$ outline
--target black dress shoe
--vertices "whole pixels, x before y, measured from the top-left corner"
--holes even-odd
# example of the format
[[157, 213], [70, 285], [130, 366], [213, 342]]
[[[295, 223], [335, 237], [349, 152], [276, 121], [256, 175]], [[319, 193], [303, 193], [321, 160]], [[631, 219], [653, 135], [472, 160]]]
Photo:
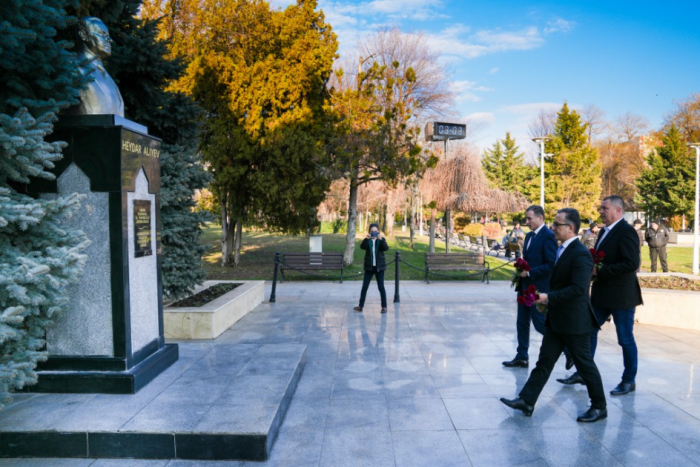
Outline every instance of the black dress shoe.
[[575, 373], [568, 377], [569, 378], [557, 379], [556, 381], [563, 384], [568, 385], [580, 384], [585, 385], [585, 383], [581, 376], [580, 377], [578, 373]]
[[591, 423], [607, 418], [607, 409], [596, 409], [591, 407], [583, 414], [577, 418], [577, 422]]
[[566, 355], [566, 359], [565, 368], [567, 371], [571, 369], [574, 365], [574, 362], [570, 355]]
[[624, 395], [630, 392], [634, 392], [636, 388], [635, 383], [631, 383], [622, 381], [609, 393], [612, 395]]
[[532, 405], [530, 405], [520, 398], [518, 398], [511, 400], [504, 398], [500, 398], [501, 402], [510, 407], [517, 410], [521, 410], [525, 416], [531, 416], [533, 412], [534, 408]]
[[357, 306], [353, 308], [354, 311], [361, 312], [363, 311], [363, 307], [359, 306]]
[[382, 307], [381, 309], [381, 313], [387, 313], [387, 309], [386, 307]]
[[510, 361], [506, 361], [502, 362], [503, 366], [511, 368], [516, 367], [528, 368], [529, 364], [529, 360], [519, 359], [516, 358]]

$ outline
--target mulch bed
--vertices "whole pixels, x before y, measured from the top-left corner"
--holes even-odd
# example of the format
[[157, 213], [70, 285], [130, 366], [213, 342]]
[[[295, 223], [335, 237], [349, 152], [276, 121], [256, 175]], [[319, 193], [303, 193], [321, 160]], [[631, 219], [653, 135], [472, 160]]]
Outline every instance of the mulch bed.
[[700, 280], [693, 280], [681, 277], [672, 276], [668, 277], [658, 276], [649, 276], [645, 277], [639, 277], [640, 286], [646, 288], [675, 290], [686, 291], [695, 291], [700, 292]]
[[242, 285], [242, 283], [219, 283], [201, 291], [196, 294], [181, 300], [171, 305], [173, 307], [199, 307], [208, 303], [236, 288]]

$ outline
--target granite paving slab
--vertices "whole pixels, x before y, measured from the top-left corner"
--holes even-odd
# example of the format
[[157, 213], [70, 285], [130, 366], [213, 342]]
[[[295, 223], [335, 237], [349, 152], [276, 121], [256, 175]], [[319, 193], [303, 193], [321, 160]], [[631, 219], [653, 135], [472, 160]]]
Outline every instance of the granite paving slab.
[[[278, 379], [287, 370], [284, 355], [306, 345], [306, 364], [268, 458], [265, 462], [188, 459], [155, 460], [113, 459], [67, 459], [0, 459], [0, 466], [146, 466], [191, 467], [408, 466], [528, 466], [532, 467], [583, 466], [700, 466], [700, 371], [696, 368], [700, 347], [700, 332], [646, 325], [634, 326], [639, 352], [639, 370], [636, 392], [620, 397], [608, 396], [609, 419], [593, 424], [578, 424], [575, 419], [589, 404], [585, 386], [563, 386], [554, 379], [568, 375], [561, 357], [530, 418], [500, 404], [498, 397], [515, 397], [527, 379], [537, 357], [541, 336], [531, 329], [530, 369], [505, 369], [500, 362], [512, 359], [517, 348], [515, 295], [507, 282], [435, 282], [401, 282], [401, 303], [390, 304], [388, 314], [381, 315], [377, 290], [370, 288], [364, 313], [355, 313], [361, 283], [286, 282], [277, 286], [277, 303], [263, 303], [214, 341], [181, 343], [181, 361], [134, 396], [114, 398], [84, 395], [38, 399], [21, 394], [0, 421], [39, 418], [25, 423], [50, 426], [54, 436], [89, 426], [105, 429], [117, 425], [118, 433], [127, 435], [174, 423], [192, 430], [207, 429], [211, 439], [183, 438], [176, 455], [198, 447], [212, 453], [231, 453], [220, 431], [225, 422], [243, 431], [262, 416], [273, 393], [285, 384]], [[596, 360], [607, 392], [618, 383], [622, 370], [622, 357], [612, 322], [601, 330]], [[101, 449], [112, 449], [124, 440], [107, 438]], [[131, 456], [144, 455], [144, 450], [130, 449]], [[387, 284], [387, 295], [391, 298], [393, 284]], [[249, 401], [238, 405], [236, 395]], [[65, 437], [67, 446], [77, 440]]]

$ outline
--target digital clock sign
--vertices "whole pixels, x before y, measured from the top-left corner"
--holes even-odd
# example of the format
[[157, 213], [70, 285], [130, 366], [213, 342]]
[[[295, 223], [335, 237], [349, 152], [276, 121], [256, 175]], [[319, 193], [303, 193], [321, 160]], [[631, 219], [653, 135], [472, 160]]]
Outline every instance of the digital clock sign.
[[426, 125], [425, 132], [425, 137], [426, 141], [440, 141], [456, 139], [462, 139], [466, 138], [466, 124], [460, 124], [440, 122], [431, 122]]

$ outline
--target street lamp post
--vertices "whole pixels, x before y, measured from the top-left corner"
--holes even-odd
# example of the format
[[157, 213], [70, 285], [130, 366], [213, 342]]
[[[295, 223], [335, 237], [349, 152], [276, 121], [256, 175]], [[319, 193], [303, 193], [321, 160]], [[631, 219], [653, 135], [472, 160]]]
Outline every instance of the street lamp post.
[[554, 139], [550, 136], [541, 137], [533, 138], [532, 141], [540, 145], [540, 177], [541, 175], [540, 204], [543, 209], [545, 205], [544, 174], [544, 161], [545, 157], [549, 157], [553, 155], [545, 153], [545, 142]]
[[695, 187], [694, 225], [693, 229], [694, 235], [694, 241], [692, 263], [692, 271], [694, 275], [699, 275], [700, 261], [699, 255], [700, 245], [699, 218], [700, 212], [699, 208], [700, 204], [700, 143], [695, 143], [688, 143], [688, 146], [695, 149], [696, 155]]

